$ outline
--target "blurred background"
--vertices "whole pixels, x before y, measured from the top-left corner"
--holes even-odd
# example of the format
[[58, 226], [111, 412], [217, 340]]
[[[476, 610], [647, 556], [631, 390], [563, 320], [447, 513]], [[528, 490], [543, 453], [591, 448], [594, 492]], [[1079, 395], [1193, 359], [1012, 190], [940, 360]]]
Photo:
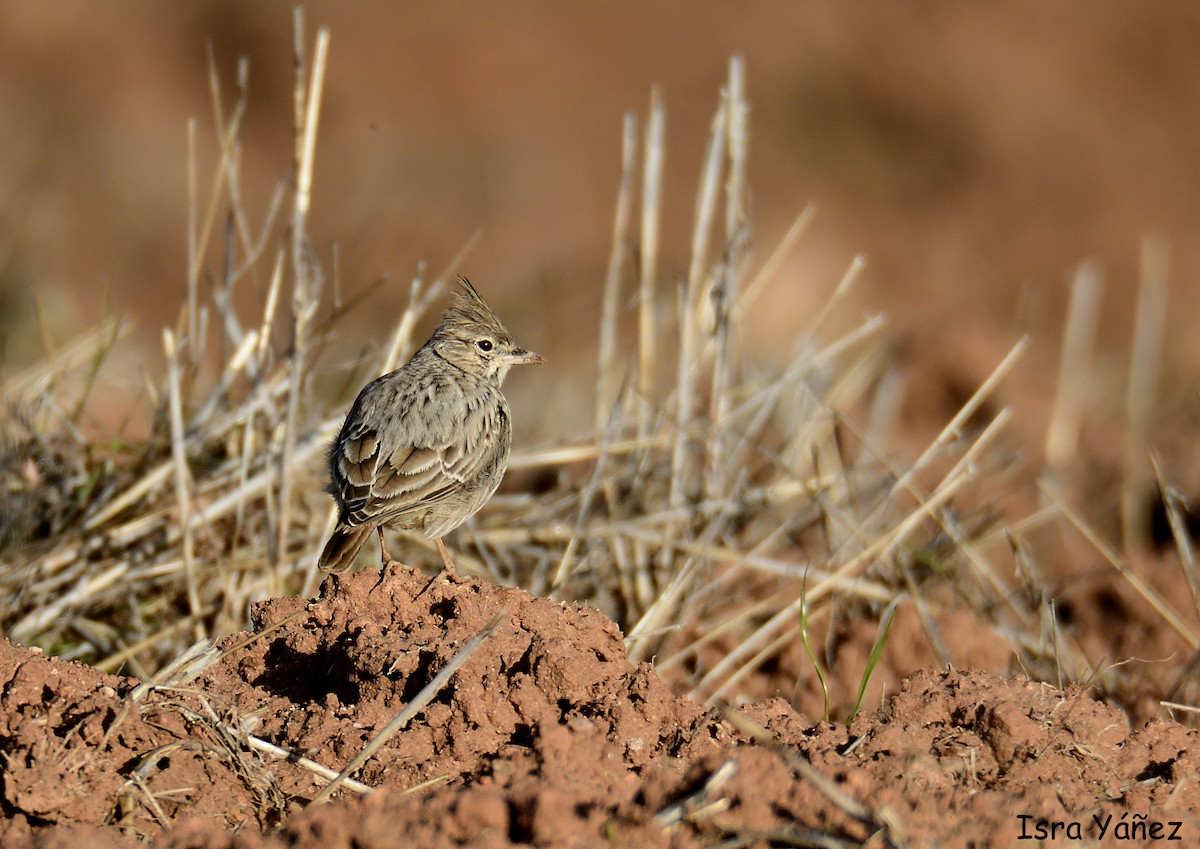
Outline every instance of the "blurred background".
[[[514, 408], [538, 397], [543, 416], [517, 423], [543, 439], [567, 434], [562, 416], [588, 421], [600, 302], [619, 176], [622, 116], [632, 110], [643, 128], [652, 86], [660, 86], [668, 114], [662, 279], [684, 274], [696, 187], [709, 126], [731, 53], [745, 57], [750, 115], [751, 271], [762, 266], [805, 206], [816, 203], [818, 215], [751, 310], [746, 351], [751, 359], [787, 357], [800, 319], [822, 303], [856, 253], [869, 261], [849, 312], [885, 311], [897, 336], [896, 354], [916, 364], [925, 414], [955, 409], [1024, 331], [1035, 344], [1008, 395], [1026, 408], [1023, 427], [1041, 427], [1054, 379], [1070, 277], [1081, 259], [1099, 259], [1105, 273], [1098, 359], [1099, 410], [1120, 411], [1142, 243], [1151, 234], [1167, 248], [1171, 303], [1161, 394], [1164, 409], [1195, 400], [1200, 337], [1193, 328], [1200, 297], [1200, 7], [1185, 3], [801, 3], [785, 0], [728, 3], [519, 0], [503, 4], [306, 2], [307, 46], [320, 25], [331, 28], [330, 58], [320, 125], [311, 236], [322, 261], [348, 297], [388, 278], [346, 321], [363, 335], [340, 333], [345, 357], [385, 343], [420, 263], [439, 274], [477, 231], [480, 237], [455, 271], [472, 277], [522, 342], [550, 357], [546, 370], [510, 380]], [[172, 3], [5, 0], [0, 18], [0, 371], [19, 369], [45, 356], [36, 307], [51, 338], [60, 345], [114, 312], [135, 319], [125, 362], [161, 362], [160, 330], [177, 317], [186, 281], [187, 121], [196, 117], [202, 194], [211, 179], [217, 146], [207, 62], [210, 48], [228, 109], [240, 55], [249, 59], [249, 101], [243, 136], [245, 206], [260, 221], [291, 166], [292, 7], [286, 2]]]

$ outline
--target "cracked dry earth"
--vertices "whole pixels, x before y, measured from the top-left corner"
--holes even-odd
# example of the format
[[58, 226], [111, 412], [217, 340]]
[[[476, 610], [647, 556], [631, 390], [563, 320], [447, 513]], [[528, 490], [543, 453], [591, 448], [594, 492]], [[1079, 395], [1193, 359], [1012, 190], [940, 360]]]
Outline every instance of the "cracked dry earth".
[[[809, 721], [780, 699], [745, 706], [734, 716], [672, 695], [650, 666], [628, 663], [618, 629], [600, 613], [476, 581], [450, 583], [399, 570], [382, 577], [370, 571], [327, 579], [317, 600], [275, 598], [256, 607], [254, 631], [229, 637], [218, 660], [187, 684], [144, 692], [136, 682], [0, 642], [1, 847], [66, 846], [258, 847], [533, 846], [661, 847], [811, 845], [1008, 846], [1060, 824], [1049, 845], [1138, 845], [1178, 834], [1182, 845], [1200, 845], [1200, 744], [1195, 730], [1158, 718], [1133, 731], [1124, 713], [1080, 694], [1024, 681], [954, 670], [915, 673], [874, 715], [861, 715], [850, 727]], [[308, 804], [327, 781], [294, 762], [259, 753], [238, 729], [336, 770], [348, 762], [502, 609], [502, 623], [411, 722], [370, 759], [355, 777], [376, 790], [365, 796], [344, 787], [327, 803]]]

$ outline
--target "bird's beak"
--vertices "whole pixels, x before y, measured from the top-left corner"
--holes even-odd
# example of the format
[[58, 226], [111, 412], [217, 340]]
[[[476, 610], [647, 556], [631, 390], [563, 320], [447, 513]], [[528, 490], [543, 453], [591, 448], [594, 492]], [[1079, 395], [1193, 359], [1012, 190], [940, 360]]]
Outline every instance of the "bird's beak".
[[529, 364], [543, 364], [545, 361], [543, 357], [535, 353], [522, 349], [518, 348], [500, 358], [502, 364], [506, 366]]

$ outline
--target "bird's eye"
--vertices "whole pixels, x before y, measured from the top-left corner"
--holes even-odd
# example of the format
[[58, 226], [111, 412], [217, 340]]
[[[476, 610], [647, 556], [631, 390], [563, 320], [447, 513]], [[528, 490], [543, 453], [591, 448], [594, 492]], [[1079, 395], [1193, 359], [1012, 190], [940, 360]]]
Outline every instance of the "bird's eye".
[[493, 343], [491, 340], [484, 338], [476, 341], [476, 345], [478, 349], [484, 352], [490, 352], [493, 348]]

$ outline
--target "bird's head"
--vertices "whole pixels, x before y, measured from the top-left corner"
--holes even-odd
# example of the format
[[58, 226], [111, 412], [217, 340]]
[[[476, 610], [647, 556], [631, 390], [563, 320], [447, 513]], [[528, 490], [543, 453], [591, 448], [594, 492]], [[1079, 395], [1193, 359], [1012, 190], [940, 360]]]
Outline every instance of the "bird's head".
[[544, 362], [542, 357], [519, 346], [495, 314], [466, 278], [459, 276], [459, 286], [432, 339], [434, 349], [439, 356], [468, 373], [501, 384], [511, 366], [525, 364], [539, 364]]

